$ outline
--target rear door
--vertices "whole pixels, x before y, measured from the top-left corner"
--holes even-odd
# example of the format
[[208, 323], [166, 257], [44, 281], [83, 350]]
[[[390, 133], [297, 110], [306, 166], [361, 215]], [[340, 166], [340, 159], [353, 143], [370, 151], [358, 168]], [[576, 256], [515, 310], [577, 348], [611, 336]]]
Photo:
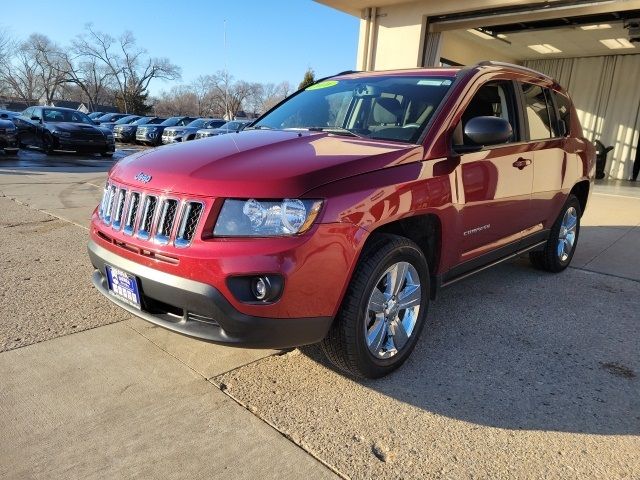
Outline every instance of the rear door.
[[[532, 232], [550, 228], [558, 212], [564, 201], [565, 196], [562, 192], [568, 166], [573, 167], [574, 162], [569, 162], [565, 150], [566, 137], [558, 120], [558, 113], [555, 108], [552, 90], [543, 86], [525, 82], [519, 82], [527, 127], [528, 139], [534, 162], [533, 169], [532, 206], [529, 212], [530, 220], [532, 224]], [[568, 175], [573, 178], [574, 174]]]
[[[530, 226], [530, 220], [525, 214], [529, 208], [533, 178], [532, 156], [523, 140], [522, 121], [519, 114], [517, 93], [512, 80], [498, 80], [486, 83], [478, 89], [464, 111], [454, 134], [454, 151], [456, 144], [466, 144], [470, 142], [463, 134], [465, 124], [472, 118], [478, 116], [497, 116], [508, 120], [514, 130], [514, 134], [510, 140], [503, 144], [486, 147], [479, 151], [460, 155], [459, 175], [456, 181], [458, 185], [459, 219], [459, 263], [478, 261], [490, 261], [507, 255], [517, 248], [525, 230]], [[476, 265], [467, 264], [471, 269]], [[498, 258], [487, 258], [492, 255]]]

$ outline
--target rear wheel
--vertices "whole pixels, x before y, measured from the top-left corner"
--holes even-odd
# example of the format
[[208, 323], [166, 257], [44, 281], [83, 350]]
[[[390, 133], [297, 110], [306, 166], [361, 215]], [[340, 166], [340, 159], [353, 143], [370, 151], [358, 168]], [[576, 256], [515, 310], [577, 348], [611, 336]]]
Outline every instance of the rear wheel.
[[378, 378], [388, 374], [402, 365], [414, 348], [426, 319], [429, 299], [429, 273], [426, 259], [418, 246], [413, 242], [403, 237], [385, 234], [377, 236], [366, 249], [354, 273], [339, 312], [327, 336], [322, 343], [322, 347], [329, 360], [342, 370], [357, 377]]
[[43, 141], [43, 150], [45, 154], [50, 155], [54, 153], [54, 141], [53, 137], [49, 134], [48, 134], [44, 136]]
[[530, 261], [537, 268], [547, 271], [556, 273], [561, 271], [568, 267], [574, 254], [578, 239], [580, 230], [580, 218], [582, 213], [579, 201], [575, 195], [571, 194], [555, 222], [551, 230], [550, 235], [542, 251], [530, 252]]

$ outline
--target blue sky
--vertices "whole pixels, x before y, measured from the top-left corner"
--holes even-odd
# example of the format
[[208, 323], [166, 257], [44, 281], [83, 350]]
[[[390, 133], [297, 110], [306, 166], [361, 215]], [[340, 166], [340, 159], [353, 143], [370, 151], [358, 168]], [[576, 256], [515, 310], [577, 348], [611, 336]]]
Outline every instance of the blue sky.
[[[126, 30], [133, 31], [139, 45], [145, 47], [151, 56], [166, 56], [174, 63], [182, 67], [182, 82], [187, 83], [200, 75], [212, 73], [225, 68], [224, 39], [224, 20], [227, 34], [226, 66], [236, 79], [275, 83], [286, 80], [296, 87], [308, 67], [312, 67], [319, 77], [355, 68], [358, 30], [358, 19], [310, 0], [201, 0], [175, 1], [111, 0], [107, 2], [83, 0], [41, 0], [19, 1], [3, 1], [0, 26], [16, 37], [23, 38], [34, 32], [45, 34], [63, 46], [84, 29], [85, 23], [92, 23], [96, 29], [107, 32], [115, 36]], [[158, 81], [150, 86], [153, 94], [171, 87], [170, 83]]]

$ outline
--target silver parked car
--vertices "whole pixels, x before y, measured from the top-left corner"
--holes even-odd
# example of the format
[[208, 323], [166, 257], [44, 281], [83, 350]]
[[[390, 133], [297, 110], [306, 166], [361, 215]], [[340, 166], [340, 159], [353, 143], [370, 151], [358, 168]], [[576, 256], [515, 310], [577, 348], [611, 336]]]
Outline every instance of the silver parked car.
[[222, 119], [199, 118], [184, 126], [179, 126], [167, 128], [164, 131], [162, 137], [162, 143], [164, 144], [188, 141], [194, 139], [198, 130], [202, 129], [219, 128], [227, 122]]
[[197, 139], [240, 131], [255, 120], [234, 120], [226, 123], [218, 128], [206, 128], [198, 130], [195, 136], [196, 140]]

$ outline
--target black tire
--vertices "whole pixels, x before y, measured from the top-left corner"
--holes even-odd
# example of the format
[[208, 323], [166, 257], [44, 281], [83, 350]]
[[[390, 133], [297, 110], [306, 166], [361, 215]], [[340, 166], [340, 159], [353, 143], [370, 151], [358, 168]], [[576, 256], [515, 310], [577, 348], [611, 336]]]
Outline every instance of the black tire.
[[[532, 265], [538, 269], [554, 273], [560, 272], [567, 268], [571, 262], [578, 243], [580, 230], [580, 220], [582, 213], [579, 201], [575, 195], [570, 194], [558, 217], [552, 226], [549, 237], [543, 249], [539, 251], [530, 252], [529, 257]], [[575, 239], [570, 251], [565, 259], [561, 259], [558, 253], [558, 246], [560, 238], [562, 223], [566, 213], [573, 208], [577, 214], [576, 222]]]
[[45, 135], [43, 139], [43, 148], [44, 153], [48, 155], [52, 155], [54, 152], [54, 140], [52, 136], [50, 135]]
[[114, 153], [115, 152], [102, 152], [99, 154], [103, 157], [113, 157]]
[[[339, 311], [326, 338], [322, 341], [321, 346], [328, 359], [339, 369], [356, 377], [379, 378], [392, 372], [404, 363], [413, 350], [426, 320], [429, 301], [430, 283], [429, 270], [425, 256], [418, 246], [409, 239], [399, 236], [387, 234], [379, 234], [372, 239], [363, 253], [355, 270]], [[365, 337], [365, 325], [370, 319], [368, 312], [369, 299], [379, 280], [386, 270], [396, 263], [401, 261], [410, 263], [416, 270], [420, 279], [421, 291], [420, 308], [414, 328], [405, 345], [393, 357], [382, 359], [374, 356], [367, 345]]]
[[4, 150], [7, 155], [17, 155], [19, 150], [18, 148], [9, 148], [11, 149], [5, 148]]

